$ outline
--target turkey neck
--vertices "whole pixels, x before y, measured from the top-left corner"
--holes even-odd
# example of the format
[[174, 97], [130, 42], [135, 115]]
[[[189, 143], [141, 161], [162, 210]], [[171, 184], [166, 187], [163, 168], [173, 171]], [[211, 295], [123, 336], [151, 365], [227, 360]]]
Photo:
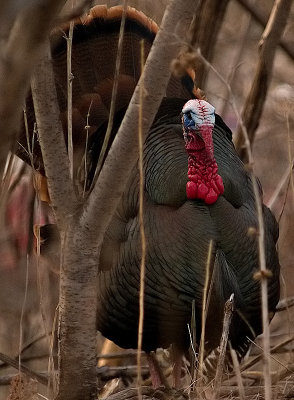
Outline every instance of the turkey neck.
[[185, 146], [188, 154], [188, 177], [189, 181], [187, 182], [186, 191], [188, 199], [203, 199], [206, 204], [214, 204], [219, 196], [224, 193], [224, 188], [222, 179], [218, 173], [218, 166], [214, 156], [212, 135], [213, 125], [209, 124], [203, 124], [200, 129], [200, 134], [196, 133], [193, 134], [193, 140], [187, 141]]

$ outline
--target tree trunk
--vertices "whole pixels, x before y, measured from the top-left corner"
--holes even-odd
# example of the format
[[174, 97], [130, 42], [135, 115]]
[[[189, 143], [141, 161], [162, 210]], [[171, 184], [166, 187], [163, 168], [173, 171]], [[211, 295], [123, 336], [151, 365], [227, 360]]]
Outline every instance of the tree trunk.
[[66, 231], [64, 237], [64, 244], [62, 252], [60, 294], [59, 349], [59, 391], [57, 399], [96, 399], [96, 393], [97, 382], [96, 374], [96, 305], [97, 297], [96, 286], [97, 264], [97, 247], [91, 247], [84, 239], [82, 232], [77, 224], [73, 223]]

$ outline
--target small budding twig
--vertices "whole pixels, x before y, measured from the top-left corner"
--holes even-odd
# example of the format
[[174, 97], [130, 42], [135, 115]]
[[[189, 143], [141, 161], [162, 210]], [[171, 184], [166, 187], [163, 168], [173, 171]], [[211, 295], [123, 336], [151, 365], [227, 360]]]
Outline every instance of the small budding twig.
[[215, 378], [214, 385], [214, 399], [218, 398], [222, 377], [227, 349], [229, 330], [233, 314], [234, 304], [234, 294], [231, 294], [230, 298], [226, 302], [224, 307], [224, 311], [223, 328], [222, 333], [219, 350], [219, 356], [217, 365]]

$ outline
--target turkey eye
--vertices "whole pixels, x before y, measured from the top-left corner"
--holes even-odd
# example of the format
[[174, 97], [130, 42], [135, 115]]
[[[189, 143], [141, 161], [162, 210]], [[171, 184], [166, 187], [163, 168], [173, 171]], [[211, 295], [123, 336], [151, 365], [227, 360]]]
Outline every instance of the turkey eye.
[[188, 119], [192, 120], [192, 117], [191, 112], [187, 112], [186, 115]]

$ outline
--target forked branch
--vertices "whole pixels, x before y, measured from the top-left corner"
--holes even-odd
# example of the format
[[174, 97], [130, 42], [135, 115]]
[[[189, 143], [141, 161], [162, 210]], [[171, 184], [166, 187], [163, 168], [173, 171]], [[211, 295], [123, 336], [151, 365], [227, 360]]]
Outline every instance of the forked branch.
[[[248, 96], [242, 112], [242, 118], [247, 131], [249, 140], [251, 144], [253, 143], [263, 109], [271, 77], [275, 53], [282, 34], [286, 25], [287, 19], [289, 15], [292, 2], [291, 0], [276, 0], [266, 27], [259, 43], [259, 59], [254, 79]], [[246, 149], [244, 145], [245, 141], [241, 127], [239, 126], [237, 133], [235, 144], [241, 159], [248, 161]]]

